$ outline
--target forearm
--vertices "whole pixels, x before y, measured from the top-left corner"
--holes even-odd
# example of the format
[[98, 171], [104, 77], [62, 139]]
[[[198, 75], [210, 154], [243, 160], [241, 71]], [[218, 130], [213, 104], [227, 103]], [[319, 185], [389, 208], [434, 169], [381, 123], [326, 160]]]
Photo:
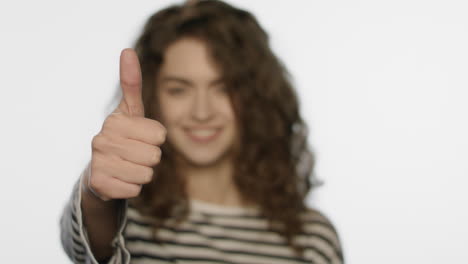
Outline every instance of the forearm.
[[[83, 184], [82, 189], [82, 201], [81, 206], [83, 214], [83, 223], [87, 231], [90, 246], [93, 253], [97, 260], [102, 260], [111, 257], [113, 253], [112, 241], [115, 237], [118, 231], [119, 225], [119, 209], [122, 204], [120, 200], [114, 200], [104, 201], [97, 197], [87, 188], [86, 184]], [[86, 177], [88, 175], [82, 175]]]

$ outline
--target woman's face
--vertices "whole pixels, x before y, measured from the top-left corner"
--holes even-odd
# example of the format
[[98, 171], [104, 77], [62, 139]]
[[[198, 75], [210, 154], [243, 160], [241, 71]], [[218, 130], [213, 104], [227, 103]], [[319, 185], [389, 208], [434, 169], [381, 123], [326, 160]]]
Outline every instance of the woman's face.
[[169, 46], [164, 55], [164, 61], [157, 77], [158, 95], [162, 121], [168, 131], [167, 138], [175, 148], [179, 157], [192, 166], [199, 167], [217, 166], [222, 162], [231, 161], [232, 153], [237, 137], [234, 112], [227, 92], [221, 80], [221, 73], [210, 56], [206, 46], [202, 41], [191, 38], [182, 38]]

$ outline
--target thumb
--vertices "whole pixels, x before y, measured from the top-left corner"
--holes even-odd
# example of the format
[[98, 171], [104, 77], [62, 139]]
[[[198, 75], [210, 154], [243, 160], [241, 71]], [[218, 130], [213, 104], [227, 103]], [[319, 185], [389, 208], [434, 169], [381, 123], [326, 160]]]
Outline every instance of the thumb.
[[137, 54], [133, 49], [128, 48], [121, 51], [120, 62], [120, 84], [122, 91], [122, 98], [120, 103], [118, 107], [115, 112], [123, 112], [133, 116], [144, 116], [144, 108], [142, 98], [142, 78], [140, 66]]

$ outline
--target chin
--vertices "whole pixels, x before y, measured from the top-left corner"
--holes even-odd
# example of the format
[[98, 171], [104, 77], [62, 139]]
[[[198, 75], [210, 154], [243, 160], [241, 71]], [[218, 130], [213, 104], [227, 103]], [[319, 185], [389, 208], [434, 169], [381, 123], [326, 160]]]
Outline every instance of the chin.
[[186, 154], [182, 154], [182, 156], [183, 160], [191, 166], [200, 168], [203, 167], [214, 167], [221, 164], [222, 163], [227, 160], [227, 153], [184, 153]]

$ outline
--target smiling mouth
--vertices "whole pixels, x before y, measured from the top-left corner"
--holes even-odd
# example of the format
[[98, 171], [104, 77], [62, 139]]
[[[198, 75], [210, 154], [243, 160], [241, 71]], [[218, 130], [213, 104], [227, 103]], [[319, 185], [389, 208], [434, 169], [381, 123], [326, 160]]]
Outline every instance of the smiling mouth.
[[204, 143], [209, 142], [217, 138], [220, 133], [221, 129], [217, 128], [215, 129], [212, 128], [208, 129], [185, 129], [185, 132], [190, 139], [196, 142]]

